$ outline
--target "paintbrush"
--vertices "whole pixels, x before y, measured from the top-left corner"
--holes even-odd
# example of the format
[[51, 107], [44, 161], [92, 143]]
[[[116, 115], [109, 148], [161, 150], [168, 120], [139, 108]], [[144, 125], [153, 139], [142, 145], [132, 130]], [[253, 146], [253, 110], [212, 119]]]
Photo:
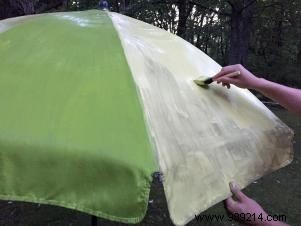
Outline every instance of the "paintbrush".
[[[202, 86], [206, 86], [212, 83], [213, 81], [213, 77], [204, 76], [200, 76], [200, 77], [194, 80], [194, 82], [198, 85]], [[230, 73], [223, 76], [224, 78], [224, 76], [229, 77], [238, 77], [236, 76], [240, 75], [240, 71], [237, 71]]]

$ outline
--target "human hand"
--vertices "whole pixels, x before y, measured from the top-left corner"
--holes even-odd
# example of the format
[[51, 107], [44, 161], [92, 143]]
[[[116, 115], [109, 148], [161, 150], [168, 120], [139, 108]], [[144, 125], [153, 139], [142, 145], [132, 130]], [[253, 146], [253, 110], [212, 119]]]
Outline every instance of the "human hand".
[[[228, 88], [230, 88], [230, 84], [236, 85], [237, 86], [241, 88], [255, 89], [260, 85], [261, 81], [261, 79], [257, 77], [250, 72], [241, 65], [237, 64], [238, 65], [233, 65], [227, 66], [222, 68], [220, 72], [213, 77], [213, 80], [217, 82], [218, 84], [220, 83]], [[228, 77], [224, 75], [238, 71], [241, 73], [237, 76], [233, 77]]]
[[[233, 197], [231, 197], [225, 200], [225, 206], [228, 212], [235, 216], [235, 214], [239, 216], [243, 216], [245, 217], [241, 217], [242, 224], [243, 223], [247, 225], [269, 225], [265, 222], [261, 221], [258, 217], [262, 219], [266, 219], [268, 215], [258, 203], [245, 195], [238, 187], [235, 183], [231, 182], [230, 185], [230, 189], [233, 195]], [[256, 217], [250, 217], [250, 221], [246, 221], [248, 215]], [[262, 224], [265, 223], [267, 224]]]

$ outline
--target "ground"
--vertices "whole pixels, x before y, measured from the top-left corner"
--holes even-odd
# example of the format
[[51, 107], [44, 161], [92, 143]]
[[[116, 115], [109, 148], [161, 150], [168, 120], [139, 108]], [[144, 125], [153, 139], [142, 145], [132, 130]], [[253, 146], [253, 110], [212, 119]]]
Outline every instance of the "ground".
[[[270, 215], [286, 215], [288, 224], [295, 225], [301, 225], [301, 169], [300, 165], [301, 159], [301, 152], [297, 149], [301, 148], [301, 118], [277, 107], [273, 107], [272, 110], [286, 123], [295, 131], [295, 141], [294, 145], [295, 155], [293, 163], [286, 167], [262, 178], [252, 184], [244, 190], [245, 193], [259, 202], [267, 211]], [[91, 225], [91, 216], [79, 212], [57, 207], [19, 202], [14, 202], [0, 201], [0, 226], [79, 226], [87, 226]], [[148, 225], [173, 225], [170, 221], [162, 186], [158, 181], [155, 181], [152, 186], [148, 211], [144, 220], [139, 225], [143, 226]], [[239, 225], [238, 223], [220, 222], [199, 221], [193, 220], [188, 224], [189, 226], [200, 225], [224, 226], [225, 225]], [[222, 202], [205, 211], [201, 215], [226, 215]], [[120, 226], [124, 224], [98, 219], [98, 225]]]

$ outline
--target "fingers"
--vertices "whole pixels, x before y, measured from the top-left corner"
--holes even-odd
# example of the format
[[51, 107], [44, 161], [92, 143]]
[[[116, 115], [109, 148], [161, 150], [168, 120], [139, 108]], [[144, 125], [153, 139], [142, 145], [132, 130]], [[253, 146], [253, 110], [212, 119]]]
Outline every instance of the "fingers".
[[232, 182], [230, 182], [230, 189], [234, 196], [238, 201], [241, 201], [247, 198], [249, 198], [242, 192], [241, 191], [236, 183]]
[[222, 86], [227, 87], [229, 90], [230, 88], [230, 84], [228, 83], [222, 83]]
[[221, 71], [214, 76], [213, 75], [213, 80], [216, 80], [221, 77], [225, 75], [233, 72], [236, 71], [235, 68], [235, 66], [233, 65], [229, 65], [231, 66], [226, 66], [221, 69]]
[[247, 85], [246, 81], [248, 80], [246, 76], [246, 74], [244, 74], [245, 69], [240, 65], [231, 65], [229, 66], [223, 67], [219, 73], [212, 77], [213, 79], [214, 82], [215, 80], [218, 84], [221, 83], [222, 83], [223, 86], [228, 88], [228, 90], [231, 86], [229, 85], [232, 84], [241, 88], [247, 88], [248, 85]]
[[222, 86], [227, 87], [229, 90], [231, 86], [229, 83], [225, 82], [217, 81], [217, 84], [222, 83]]
[[237, 208], [235, 207], [239, 204], [231, 197], [227, 199], [224, 201], [225, 206], [228, 211], [232, 212]]
[[214, 76], [213, 75], [213, 80], [216, 80], [221, 77], [229, 73], [230, 73], [230, 72], [223, 70], [223, 67], [221, 71]]
[[221, 77], [216, 80], [219, 85], [219, 83], [228, 84], [235, 84], [235, 78], [228, 77], [224, 76], [225, 77]]

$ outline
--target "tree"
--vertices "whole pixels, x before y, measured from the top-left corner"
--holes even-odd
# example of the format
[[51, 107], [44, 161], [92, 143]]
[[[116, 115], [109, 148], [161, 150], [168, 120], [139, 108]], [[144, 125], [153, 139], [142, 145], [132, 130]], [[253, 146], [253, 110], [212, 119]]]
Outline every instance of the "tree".
[[178, 14], [179, 20], [178, 18], [177, 35], [184, 38], [185, 38], [186, 30], [187, 26], [187, 20], [191, 13], [192, 7], [193, 7], [192, 4], [189, 4], [189, 0], [184, 0], [182, 1], [178, 1], [177, 4], [179, 13]]
[[68, 0], [0, 0], [0, 19], [25, 15], [27, 15], [45, 12], [54, 8], [61, 7], [61, 6], [66, 7], [68, 6]]
[[[269, 79], [294, 85], [300, 83], [296, 75], [300, 74], [301, 54], [301, 0], [292, 0], [288, 3], [281, 0], [160, 0], [109, 0], [110, 10], [119, 12], [154, 25], [182, 37], [203, 51], [223, 65], [239, 63], [245, 65], [257, 74], [268, 75]], [[0, 0], [0, 19], [22, 15], [47, 12], [51, 11], [82, 10], [96, 8], [99, 0]]]
[[228, 61], [229, 64], [234, 64], [239, 63], [243, 65], [247, 64], [248, 49], [249, 47], [250, 34], [252, 27], [252, 20], [254, 15], [254, 11], [256, 0], [244, 0], [242, 1], [227, 1], [231, 6], [231, 16], [230, 14], [231, 22], [230, 47]]

